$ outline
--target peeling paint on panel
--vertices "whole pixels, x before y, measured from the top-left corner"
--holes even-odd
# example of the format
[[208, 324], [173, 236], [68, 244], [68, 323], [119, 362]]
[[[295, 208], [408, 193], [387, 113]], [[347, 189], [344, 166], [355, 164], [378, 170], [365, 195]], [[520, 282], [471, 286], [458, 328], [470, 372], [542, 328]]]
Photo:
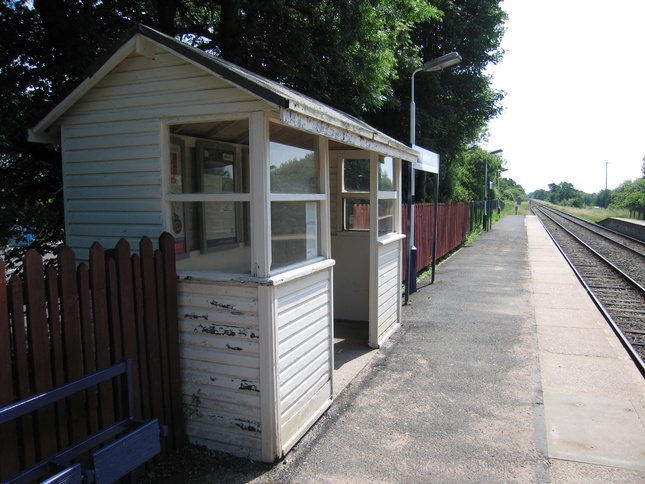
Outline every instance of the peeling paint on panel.
[[224, 304], [220, 303], [215, 300], [212, 300], [208, 302], [213, 306], [224, 309], [235, 309], [236, 307], [236, 305], [232, 304]]
[[192, 313], [188, 313], [184, 314], [184, 317], [188, 319], [193, 319], [193, 320], [197, 319], [201, 319], [208, 320], [208, 315], [200, 315]]
[[214, 324], [207, 327], [201, 324], [194, 328], [194, 332], [198, 332], [198, 328], [201, 328], [201, 332], [215, 335], [235, 337], [237, 334], [236, 332], [229, 329], [222, 329]]
[[242, 390], [252, 391], [256, 392], [260, 392], [256, 384], [249, 383], [248, 380], [242, 380], [239, 389]]
[[193, 328], [193, 332], [197, 333], [201, 331], [202, 333], [206, 333], [218, 336], [236, 337], [246, 337], [250, 339], [259, 339], [259, 336], [255, 332], [250, 330], [250, 328], [236, 328], [237, 330], [230, 329], [230, 327], [224, 327], [220, 325], [212, 324], [210, 326], [206, 326], [201, 323]]
[[233, 347], [228, 344], [226, 344], [227, 349], [237, 351], [243, 351], [243, 348], [239, 347]]
[[248, 420], [238, 419], [235, 423], [236, 426], [243, 430], [253, 432], [259, 433], [260, 431], [259, 427], [256, 422], [255, 422]]
[[259, 335], [257, 335], [253, 332], [250, 333], [250, 336], [247, 331], [248, 330], [242, 329], [241, 328], [238, 332], [238, 335], [243, 336], [247, 336], [251, 339], [259, 339]]

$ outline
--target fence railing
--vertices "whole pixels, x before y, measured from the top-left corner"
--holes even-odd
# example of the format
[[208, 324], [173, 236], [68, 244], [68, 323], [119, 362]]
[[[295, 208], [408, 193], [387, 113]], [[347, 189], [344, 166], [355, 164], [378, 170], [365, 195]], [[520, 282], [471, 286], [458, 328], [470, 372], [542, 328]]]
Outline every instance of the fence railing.
[[[23, 276], [13, 275], [7, 283], [4, 262], [0, 259], [0, 408], [107, 367], [125, 358], [133, 360], [134, 416], [144, 419], [156, 419], [169, 427], [169, 438], [164, 441], [162, 455], [180, 447], [184, 440], [184, 423], [180, 387], [175, 258], [174, 239], [165, 232], [159, 239], [159, 250], [153, 250], [152, 241], [145, 236], [139, 243], [139, 254], [131, 254], [128, 242], [123, 239], [113, 249], [105, 251], [97, 242], [90, 249], [90, 264], [80, 263], [77, 268], [74, 251], [68, 247], [61, 248], [56, 267], [44, 269], [41, 255], [31, 250], [24, 260]], [[109, 387], [107, 382], [99, 392], [87, 392], [0, 427], [0, 481], [5, 479], [119, 419], [117, 402], [119, 389]]]
[[[469, 232], [469, 203], [454, 203], [446, 204], [440, 203], [437, 208], [438, 216], [437, 239], [437, 260], [465, 242]], [[432, 261], [432, 250], [434, 235], [434, 204], [415, 204], [415, 245], [417, 249], [417, 272], [430, 265]], [[402, 219], [407, 221], [407, 205], [403, 205]], [[404, 249], [404, 260], [407, 252]]]

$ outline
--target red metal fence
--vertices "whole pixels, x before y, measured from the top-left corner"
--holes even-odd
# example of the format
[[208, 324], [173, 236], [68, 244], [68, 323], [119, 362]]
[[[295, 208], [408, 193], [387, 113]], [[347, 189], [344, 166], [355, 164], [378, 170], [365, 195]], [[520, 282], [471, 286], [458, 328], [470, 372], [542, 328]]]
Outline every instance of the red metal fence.
[[[471, 229], [469, 225], [470, 207], [469, 203], [458, 203], [446, 204], [440, 203], [438, 207], [437, 252], [436, 256], [438, 260], [463, 243]], [[417, 249], [417, 263], [416, 272], [418, 272], [431, 264], [432, 260], [432, 249], [434, 234], [434, 204], [421, 203], [423, 204], [415, 204], [415, 245]], [[369, 229], [370, 219], [370, 204], [354, 205], [354, 212], [353, 229]], [[407, 203], [402, 206], [403, 233], [407, 233]], [[404, 263], [408, 252], [404, 250]], [[403, 263], [406, 269], [407, 264]]]
[[[469, 203], [458, 203], [448, 204], [438, 203], [437, 260], [465, 242], [469, 231]], [[434, 234], [434, 204], [415, 204], [415, 245], [417, 249], [417, 272], [430, 265], [432, 261], [432, 249]], [[403, 205], [402, 220], [407, 220], [407, 205]], [[405, 222], [403, 232], [406, 232]]]
[[[4, 261], [0, 260], [0, 408], [104, 368], [125, 358], [132, 358], [135, 417], [143, 419], [156, 419], [169, 427], [169, 438], [164, 440], [162, 452], [169, 452], [181, 446], [184, 440], [184, 427], [180, 384], [174, 239], [166, 232], [159, 239], [159, 250], [154, 252], [152, 242], [147, 236], [141, 240], [138, 254], [131, 255], [129, 243], [122, 239], [113, 250], [106, 251], [96, 242], [90, 250], [90, 265], [76, 265], [74, 252], [67, 246], [58, 255], [58, 267], [44, 270], [41, 255], [31, 250], [24, 260], [24, 279], [14, 275], [6, 282]], [[115, 393], [109, 384], [97, 392], [89, 391], [79, 398], [71, 397], [65, 405], [59, 404], [1, 426], [0, 481], [7, 478], [115, 421]]]

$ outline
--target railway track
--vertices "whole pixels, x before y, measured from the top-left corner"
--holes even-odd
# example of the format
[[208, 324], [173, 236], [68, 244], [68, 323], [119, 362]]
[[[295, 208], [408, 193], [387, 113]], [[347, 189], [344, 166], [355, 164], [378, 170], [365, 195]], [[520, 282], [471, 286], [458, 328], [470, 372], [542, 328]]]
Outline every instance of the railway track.
[[645, 377], [645, 247], [644, 243], [571, 215], [540, 204], [533, 204], [532, 210], [538, 216], [589, 292], [592, 298], [614, 330]]

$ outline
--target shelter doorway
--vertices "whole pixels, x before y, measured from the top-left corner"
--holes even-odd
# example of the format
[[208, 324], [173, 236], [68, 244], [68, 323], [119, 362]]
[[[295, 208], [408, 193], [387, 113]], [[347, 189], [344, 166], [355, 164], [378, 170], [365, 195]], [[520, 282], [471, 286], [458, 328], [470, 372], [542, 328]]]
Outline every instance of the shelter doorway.
[[330, 158], [331, 183], [336, 187], [332, 189], [331, 220], [331, 246], [332, 258], [336, 260], [334, 271], [334, 312], [336, 343], [346, 355], [336, 355], [341, 363], [351, 348], [358, 344], [364, 348], [369, 344], [370, 296], [370, 175], [371, 156], [369, 152], [359, 150], [331, 151]]

